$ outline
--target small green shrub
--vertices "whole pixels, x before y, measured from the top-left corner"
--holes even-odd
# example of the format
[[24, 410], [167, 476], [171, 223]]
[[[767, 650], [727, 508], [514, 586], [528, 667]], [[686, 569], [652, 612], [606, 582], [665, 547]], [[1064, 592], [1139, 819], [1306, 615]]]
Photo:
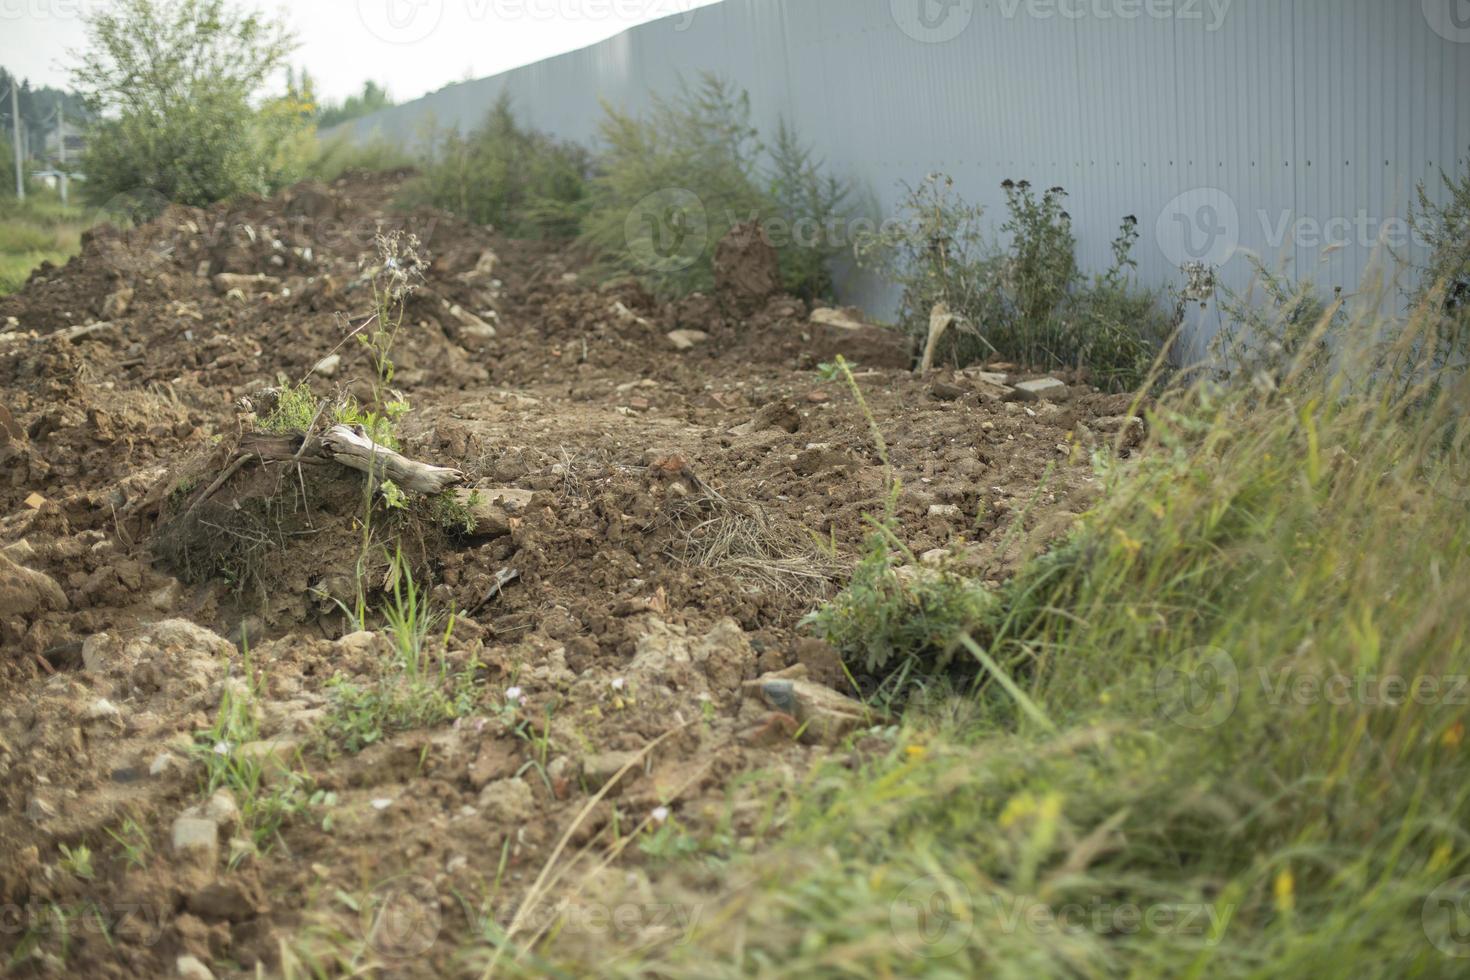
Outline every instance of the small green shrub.
[[921, 344], [928, 336], [932, 308], [941, 301], [960, 318], [960, 328], [945, 339], [939, 353], [962, 365], [995, 354], [1041, 370], [1087, 367], [1100, 387], [1128, 391], [1142, 382], [1173, 329], [1162, 295], [1139, 289], [1132, 277], [1132, 250], [1138, 238], [1136, 218], [1126, 217], [1113, 244], [1114, 263], [1088, 282], [1078, 270], [1070, 215], [1065, 209], [1066, 190], [1055, 186], [1038, 196], [1027, 181], [1004, 183], [1008, 215], [1001, 228], [1008, 245], [987, 237], [981, 208], [960, 199], [949, 176], [934, 173], [908, 192], [895, 221], [874, 233], [858, 236], [854, 251], [860, 265], [874, 269], [903, 288], [898, 323]]
[[683, 86], [673, 98], [656, 97], [649, 113], [638, 117], [607, 106], [600, 133], [605, 149], [591, 184], [583, 237], [616, 271], [640, 277], [663, 296], [713, 289], [713, 254], [718, 243], [733, 226], [759, 218], [779, 255], [784, 283], [790, 291], [813, 298], [830, 292], [826, 262], [840, 251], [838, 220], [847, 217], [847, 186], [821, 173], [822, 166], [786, 123], [779, 125], [774, 144], [768, 147], [752, 122], [749, 95], [713, 75], [704, 74], [696, 86]]
[[[460, 670], [451, 670], [447, 659], [441, 655], [437, 664], [430, 659], [430, 639], [444, 618], [429, 606], [400, 551], [389, 556], [390, 595], [381, 612], [396, 654], [382, 672], [365, 683], [350, 681], [339, 675], [330, 682], [330, 711], [323, 732], [329, 743], [355, 753], [394, 732], [440, 723], [468, 715], [478, 698], [477, 663], [473, 659]], [[438, 645], [441, 653], [447, 646], [455, 624], [450, 615]]]
[[1411, 298], [1416, 306], [1425, 306], [1438, 312], [1443, 319], [1432, 355], [1432, 363], [1464, 370], [1470, 363], [1470, 167], [1457, 176], [1442, 172], [1441, 178], [1448, 201], [1443, 204], [1435, 203], [1422, 183], [1417, 188], [1417, 206], [1412, 216], [1413, 227], [1430, 248], [1430, 258], [1419, 271], [1419, 281]]
[[897, 564], [889, 534], [879, 531], [870, 536], [867, 554], [856, 568], [848, 585], [840, 594], [805, 620], [849, 662], [858, 663], [867, 674], [880, 678], [905, 667], [930, 676], [949, 667], [961, 637], [979, 629], [995, 606], [994, 597], [976, 582], [941, 568]]
[[405, 203], [423, 203], [438, 207], [480, 224], [491, 225], [511, 236], [561, 238], [574, 236], [578, 230], [578, 215], [591, 165], [589, 152], [574, 143], [559, 141], [521, 125], [515, 118], [508, 96], [502, 95], [480, 126], [465, 136], [452, 129], [434, 138], [419, 180], [405, 191]]

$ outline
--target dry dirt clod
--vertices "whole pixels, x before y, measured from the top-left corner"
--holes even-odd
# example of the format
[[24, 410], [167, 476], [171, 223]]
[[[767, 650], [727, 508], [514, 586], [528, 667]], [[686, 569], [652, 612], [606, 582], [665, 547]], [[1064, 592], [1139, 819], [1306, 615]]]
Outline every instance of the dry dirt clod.
[[171, 841], [174, 853], [187, 864], [212, 869], [218, 864], [219, 850], [219, 826], [212, 820], [201, 817], [180, 816], [172, 824]]

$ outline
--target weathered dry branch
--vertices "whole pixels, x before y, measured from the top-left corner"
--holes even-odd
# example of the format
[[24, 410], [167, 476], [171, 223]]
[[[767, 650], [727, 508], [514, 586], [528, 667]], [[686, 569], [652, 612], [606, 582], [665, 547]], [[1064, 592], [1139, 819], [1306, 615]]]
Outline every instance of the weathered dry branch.
[[404, 491], [432, 495], [441, 493], [449, 487], [463, 482], [464, 476], [459, 470], [434, 466], [412, 460], [376, 443], [356, 427], [337, 425], [328, 430], [320, 439], [322, 452], [329, 458], [350, 467], [372, 475], [381, 480], [390, 480]]

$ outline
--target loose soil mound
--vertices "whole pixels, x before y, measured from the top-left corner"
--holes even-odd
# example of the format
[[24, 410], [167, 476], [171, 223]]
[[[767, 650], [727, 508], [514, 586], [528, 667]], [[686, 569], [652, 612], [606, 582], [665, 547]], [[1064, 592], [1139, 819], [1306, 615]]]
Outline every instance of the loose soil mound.
[[[761, 833], [761, 809], [732, 802], [739, 776], [762, 772], [779, 783], [831, 750], [851, 725], [806, 724], [797, 735], [748, 681], [796, 666], [836, 690], [847, 686], [834, 652], [802, 634], [798, 621], [842, 582], [883, 499], [885, 470], [867, 420], [840, 385], [821, 381], [815, 366], [838, 352], [851, 358], [904, 490], [896, 514], [915, 554], [941, 549], [980, 579], [1003, 579], [1029, 548], [1062, 532], [1095, 494], [1090, 451], [1114, 452], [1128, 437], [1127, 401], [1072, 384], [1063, 402], [1010, 400], [975, 372], [918, 379], [902, 368], [903, 346], [873, 327], [834, 327], [791, 296], [764, 297], [752, 309], [702, 296], [662, 305], [635, 284], [591, 282], [571, 252], [501, 237], [438, 213], [389, 210], [401, 175], [360, 176], [209, 210], [173, 208], [140, 229], [95, 231], [66, 268], [44, 268], [0, 307], [0, 859], [0, 937], [6, 951], [35, 951], [22, 975], [169, 976], [191, 955], [226, 977], [281, 970], [281, 957], [345, 951], [389, 961], [401, 975], [453, 975], [488, 918], [506, 927], [529, 896], [557, 900], [582, 869], [543, 895], [530, 888], [552, 854], [599, 853], [665, 806], [687, 830], [740, 841]], [[414, 232], [433, 256], [426, 285], [410, 302], [394, 383], [413, 406], [401, 432], [406, 456], [460, 469], [482, 494], [517, 491], [502, 524], [468, 533], [378, 508], [375, 543], [397, 540], [436, 608], [459, 610], [447, 643], [432, 638], [433, 657], [478, 682], [457, 722], [386, 735], [355, 755], [319, 735], [343, 683], [369, 685], [393, 654], [383, 637], [352, 632], [345, 615], [362, 549], [362, 476], [345, 469], [248, 464], [203, 499], [255, 422], [242, 399], [340, 355], [315, 389], [363, 392], [372, 369], [345, 329], [372, 308], [366, 269], [378, 229]], [[252, 679], [259, 739], [305, 774], [301, 807], [257, 848], [245, 842], [226, 801], [199, 810], [208, 737], [223, 696], [249, 689]], [[379, 936], [370, 910], [398, 900], [428, 902], [433, 935]], [[648, 854], [618, 850], [619, 888], [634, 887]], [[363, 574], [375, 593], [387, 563], [375, 546]], [[534, 934], [545, 904], [522, 914], [521, 939]], [[86, 876], [60, 849], [91, 848]], [[57, 924], [72, 916], [63, 963]]]

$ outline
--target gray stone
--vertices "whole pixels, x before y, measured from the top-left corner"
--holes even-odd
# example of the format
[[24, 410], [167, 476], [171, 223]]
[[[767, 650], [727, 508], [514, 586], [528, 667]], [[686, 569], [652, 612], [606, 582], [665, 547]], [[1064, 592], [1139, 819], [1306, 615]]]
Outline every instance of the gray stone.
[[529, 785], [519, 778], [509, 778], [488, 783], [481, 792], [478, 799], [478, 806], [489, 820], [506, 827], [522, 825], [531, 817], [535, 808], [534, 798]]
[[1032, 402], [1044, 400], [1055, 402], [1067, 400], [1070, 396], [1070, 390], [1066, 384], [1055, 378], [1044, 378], [1035, 380], [1022, 382], [1015, 386], [1014, 400]]
[[[582, 769], [590, 790], [597, 791], [614, 779], [623, 768], [638, 758], [639, 753], [628, 751], [609, 751], [588, 756], [583, 759]], [[619, 786], [625, 785], [637, 777], [642, 771], [635, 763], [619, 781]]]
[[176, 964], [177, 975], [185, 980], [215, 980], [214, 975], [205, 964], [192, 955], [186, 955], [177, 957]]
[[176, 855], [204, 867], [214, 867], [217, 863], [219, 851], [219, 829], [213, 820], [201, 817], [181, 816], [174, 821], [171, 834], [172, 846]]
[[681, 351], [686, 351], [709, 340], [709, 335], [702, 331], [687, 329], [680, 329], [669, 332], [666, 336], [675, 349]]

